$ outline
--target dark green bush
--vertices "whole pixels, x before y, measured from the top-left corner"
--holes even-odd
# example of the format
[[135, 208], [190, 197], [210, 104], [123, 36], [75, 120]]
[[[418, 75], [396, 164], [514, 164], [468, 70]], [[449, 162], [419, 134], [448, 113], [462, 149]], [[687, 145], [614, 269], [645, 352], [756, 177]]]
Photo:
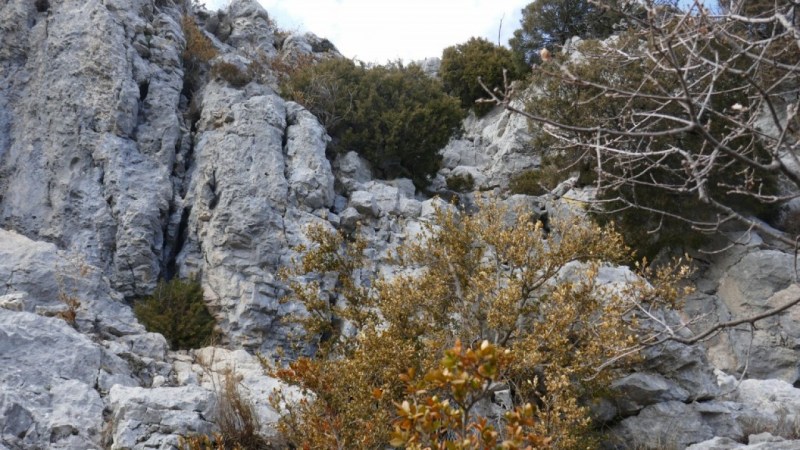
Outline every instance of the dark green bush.
[[509, 189], [512, 194], [519, 194], [539, 196], [544, 194], [551, 190], [561, 181], [563, 176], [556, 167], [549, 166], [539, 169], [533, 169], [522, 172], [514, 176], [509, 183]]
[[490, 89], [503, 86], [503, 69], [507, 69], [511, 80], [522, 78], [526, 72], [525, 67], [519, 64], [511, 51], [506, 48], [494, 44], [483, 38], [471, 38], [468, 42], [447, 48], [443, 52], [439, 74], [441, 78], [446, 92], [460, 99], [462, 107], [466, 109], [472, 108], [479, 117], [492, 109], [493, 104], [475, 104], [476, 100], [487, 97], [486, 93], [477, 80], [479, 76]]
[[595, 2], [588, 0], [536, 0], [525, 7], [522, 11], [521, 28], [515, 31], [509, 43], [515, 54], [526, 63], [538, 61], [538, 53], [540, 49], [545, 48], [553, 49], [575, 36], [583, 38], [605, 38], [613, 32], [613, 25], [622, 19], [622, 15], [613, 11], [618, 2], [610, 1], [612, 9], [607, 9]]
[[168, 282], [164, 281], [159, 282], [153, 294], [137, 301], [134, 307], [134, 311], [139, 321], [143, 323], [148, 331], [160, 333], [165, 337], [172, 349], [185, 349], [198, 348], [209, 344], [214, 331], [215, 323], [205, 304], [200, 283], [194, 280], [183, 280], [175, 278]]
[[252, 81], [252, 76], [249, 72], [241, 70], [237, 65], [223, 61], [215, 64], [211, 68], [211, 76], [224, 80], [232, 86], [239, 88], [243, 87]]
[[342, 59], [330, 59], [301, 69], [283, 83], [282, 94], [302, 104], [319, 118], [333, 139], [331, 149], [337, 152], [356, 151], [373, 164], [383, 177], [409, 177], [420, 187], [427, 186], [430, 177], [439, 169], [440, 157], [437, 152], [448, 142], [451, 135], [459, 126], [463, 115], [457, 99], [445, 94], [439, 81], [426, 76], [418, 65], [392, 64], [370, 68]]

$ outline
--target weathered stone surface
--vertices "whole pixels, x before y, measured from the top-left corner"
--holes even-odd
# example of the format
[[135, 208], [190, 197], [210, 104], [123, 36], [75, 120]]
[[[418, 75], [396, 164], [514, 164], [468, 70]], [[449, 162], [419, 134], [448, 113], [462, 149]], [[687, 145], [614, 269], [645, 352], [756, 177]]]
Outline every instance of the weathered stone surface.
[[689, 446], [686, 450], [788, 450], [796, 450], [800, 449], [800, 441], [796, 440], [787, 440], [783, 438], [771, 435], [770, 433], [763, 433], [756, 435], [751, 435], [748, 440], [748, 444], [744, 444], [728, 438], [723, 438], [717, 437], [713, 439]]
[[337, 170], [337, 177], [339, 181], [347, 191], [359, 190], [363, 184], [372, 180], [372, 171], [370, 165], [366, 160], [362, 158], [355, 151], [351, 151], [337, 156], [334, 162], [334, 166]]
[[[719, 277], [718, 287], [713, 295], [702, 298], [706, 303], [703, 309], [715, 320], [723, 321], [743, 318], [764, 312], [800, 296], [800, 286], [793, 283], [793, 257], [789, 254], [773, 250], [760, 250], [754, 248], [738, 256]], [[729, 373], [741, 373], [747, 366], [747, 376], [755, 378], [776, 378], [792, 383], [800, 379], [800, 352], [797, 348], [800, 341], [800, 309], [793, 308], [780, 315], [759, 321], [752, 335], [747, 329], [741, 328], [727, 330], [708, 344], [710, 359], [716, 367]], [[723, 258], [718, 264], [724, 265], [729, 261]]]
[[283, 100], [266, 87], [251, 83], [244, 91], [212, 83], [206, 89], [203, 98], [203, 111], [198, 125], [191, 179], [183, 208], [186, 219], [187, 238], [177, 259], [180, 274], [202, 273], [207, 298], [230, 342], [238, 346], [268, 351], [282, 339], [277, 319], [297, 305], [278, 305], [281, 286], [275, 279], [276, 269], [291, 260], [292, 247], [305, 242], [304, 230], [307, 225], [315, 223], [331, 226], [318, 212], [332, 207], [334, 199], [332, 170], [324, 154], [327, 138], [317, 120], [298, 105]]
[[677, 448], [684, 448], [689, 445], [711, 439], [715, 436], [714, 430], [704, 422], [701, 415], [690, 405], [679, 402], [672, 401], [649, 406], [644, 409], [636, 416], [625, 419], [615, 428], [614, 433], [618, 436], [619, 442], [624, 442], [632, 448], [658, 449], [673, 445]]
[[104, 405], [96, 386], [103, 373], [113, 372], [119, 382], [135, 385], [134, 379], [127, 374], [127, 366], [122, 360], [78, 332], [61, 319], [43, 317], [27, 312], [16, 312], [0, 309], [0, 446], [4, 444], [16, 448], [82, 449], [100, 448]]
[[690, 397], [690, 393], [673, 382], [657, 374], [634, 373], [612, 383], [612, 388], [617, 393], [614, 397], [618, 409], [621, 414], [626, 416], [639, 411], [644, 407], [653, 404], [668, 401], [685, 401]]
[[290, 399], [295, 398], [300, 399], [300, 394], [296, 388], [292, 388], [277, 380], [266, 375], [259, 359], [243, 350], [233, 351], [216, 347], [208, 347], [189, 352], [190, 360], [175, 364], [177, 378], [184, 381], [184, 384], [196, 384], [212, 392], [223, 392], [227, 381], [227, 377], [233, 377], [239, 393], [245, 400], [251, 402], [255, 407], [262, 434], [266, 436], [274, 434], [274, 425], [280, 417], [270, 404], [269, 399], [276, 389], [281, 391]]
[[162, 219], [169, 215], [169, 204], [173, 194], [172, 166], [180, 156], [181, 119], [178, 108], [183, 81], [179, 47], [183, 44], [178, 8], [169, 4], [155, 6], [152, 0], [113, 1], [109, 2], [73, 0], [51, 2], [48, 12], [37, 12], [33, 1], [13, 0], [0, 11], [2, 52], [10, 52], [9, 58], [0, 58], [0, 137], [0, 224], [33, 238], [52, 241], [84, 255], [88, 262], [110, 272], [113, 283], [128, 293], [143, 292], [153, 285], [161, 267], [165, 237]]
[[712, 398], [719, 393], [719, 389], [716, 376], [713, 371], [713, 367], [709, 363], [703, 350], [698, 346], [689, 346], [672, 341], [664, 344], [648, 348], [643, 352], [645, 359], [643, 366], [646, 370], [657, 373], [676, 384], [682, 389], [690, 393], [691, 399], [705, 399]]
[[750, 424], [751, 428], [750, 433], [757, 433], [768, 431], [781, 435], [796, 434], [800, 423], [800, 390], [781, 380], [754, 380], [742, 380], [737, 390], [733, 395], [733, 399], [758, 411], [758, 418]]
[[109, 400], [112, 413], [111, 422], [112, 450], [147, 448], [177, 448], [179, 435], [200, 434], [208, 434], [215, 430], [215, 426], [206, 419], [213, 416], [215, 397], [211, 391], [198, 386], [165, 387], [149, 389], [116, 385], [109, 394]]
[[[527, 120], [522, 116], [497, 108], [480, 119], [472, 114], [464, 121], [464, 132], [462, 137], [453, 140], [442, 150], [443, 167], [450, 170], [457, 169], [464, 173], [472, 173], [476, 181], [475, 188], [487, 189], [497, 187], [506, 188], [511, 178], [518, 173], [538, 166], [541, 157], [528, 146], [531, 140]], [[469, 166], [474, 167], [483, 175], [479, 177], [465, 168]]]
[[376, 204], [374, 195], [368, 191], [360, 190], [352, 193], [350, 197], [349, 206], [353, 208], [360, 213], [371, 216], [377, 216], [379, 211], [377, 204]]
[[301, 106], [293, 102], [287, 102], [287, 121], [288, 127], [286, 134], [287, 171], [289, 175], [290, 200], [313, 209], [331, 206], [334, 198], [334, 180], [330, 164], [325, 155], [325, 148], [330, 139], [323, 128], [315, 117]]
[[259, 51], [268, 56], [272, 56], [276, 53], [275, 46], [275, 28], [267, 12], [257, 0], [237, 0], [229, 3], [226, 13], [229, 29], [225, 31], [227, 43], [239, 49], [253, 53]]

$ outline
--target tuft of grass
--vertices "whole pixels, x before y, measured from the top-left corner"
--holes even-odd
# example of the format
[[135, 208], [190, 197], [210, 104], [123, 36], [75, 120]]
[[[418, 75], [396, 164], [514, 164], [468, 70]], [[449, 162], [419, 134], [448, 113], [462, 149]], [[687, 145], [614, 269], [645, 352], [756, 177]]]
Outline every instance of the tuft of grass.
[[216, 420], [225, 442], [246, 449], [266, 449], [270, 447], [263, 437], [258, 434], [259, 426], [259, 419], [255, 407], [248, 397], [241, 392], [239, 383], [240, 379], [232, 370], [225, 375], [223, 385], [218, 393]]
[[211, 68], [211, 75], [216, 78], [224, 80], [233, 87], [241, 88], [248, 84], [253, 78], [252, 74], [248, 71], [242, 71], [237, 65], [223, 61], [215, 64]]

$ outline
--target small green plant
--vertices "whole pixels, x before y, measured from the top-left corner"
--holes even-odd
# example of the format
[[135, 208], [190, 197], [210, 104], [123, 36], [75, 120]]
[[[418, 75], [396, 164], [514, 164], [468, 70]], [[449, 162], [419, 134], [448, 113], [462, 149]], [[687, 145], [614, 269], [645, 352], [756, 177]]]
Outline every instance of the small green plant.
[[460, 192], [465, 192], [473, 190], [475, 182], [474, 178], [471, 174], [467, 173], [465, 174], [457, 175], [453, 175], [447, 178], [446, 181], [447, 188], [453, 191]]
[[175, 278], [169, 281], [160, 281], [152, 295], [137, 301], [134, 307], [134, 312], [139, 320], [143, 323], [148, 331], [160, 333], [165, 337], [172, 349], [185, 349], [198, 348], [209, 343], [214, 333], [215, 322], [208, 310], [204, 301], [202, 288], [199, 282], [195, 280], [183, 280]]
[[235, 64], [223, 61], [215, 64], [211, 67], [211, 75], [215, 78], [224, 80], [233, 87], [241, 88], [248, 84], [253, 78], [252, 74], [248, 71], [243, 71]]
[[512, 194], [519, 194], [539, 196], [544, 194], [556, 187], [561, 180], [563, 176], [556, 167], [548, 165], [538, 169], [533, 169], [521, 172], [516, 175], [510, 180], [509, 189]]

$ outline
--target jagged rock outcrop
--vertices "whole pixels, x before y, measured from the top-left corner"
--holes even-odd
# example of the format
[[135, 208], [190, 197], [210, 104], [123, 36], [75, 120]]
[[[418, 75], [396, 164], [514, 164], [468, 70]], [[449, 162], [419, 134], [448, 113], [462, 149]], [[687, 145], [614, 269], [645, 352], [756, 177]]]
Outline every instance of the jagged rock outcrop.
[[186, 241], [177, 258], [182, 275], [200, 274], [224, 330], [235, 345], [252, 349], [269, 350], [276, 344], [278, 318], [288, 310], [279, 304], [281, 284], [275, 278], [276, 270], [290, 261], [292, 247], [304, 242], [303, 228], [310, 223], [325, 224], [334, 198], [332, 170], [324, 154], [328, 137], [319, 122], [299, 105], [283, 100], [266, 87], [251, 84], [244, 91], [214, 84], [207, 86], [203, 99], [203, 113], [198, 124], [191, 181], [183, 207], [186, 218]]
[[180, 436], [196, 434], [211, 434], [215, 429], [214, 424], [207, 419], [213, 417], [215, 398], [213, 392], [197, 386], [159, 387], [148, 389], [115, 385], [110, 392], [109, 397], [112, 412], [111, 419], [111, 450], [143, 448], [178, 448]]
[[0, 309], [0, 383], [3, 393], [0, 397], [0, 443], [17, 448], [41, 448], [64, 449], [99, 448], [101, 434], [104, 427], [103, 413], [104, 405], [98, 390], [110, 388], [108, 381], [118, 385], [136, 385], [125, 362], [74, 329], [61, 319], [44, 317], [28, 312], [16, 312]]
[[541, 154], [530, 146], [532, 135], [529, 129], [527, 119], [521, 115], [512, 113], [497, 107], [485, 116], [479, 118], [472, 114], [464, 121], [463, 133], [460, 137], [452, 139], [442, 151], [443, 167], [433, 185], [433, 189], [444, 189], [447, 178], [456, 175], [463, 176], [469, 173], [475, 180], [475, 189], [487, 190], [498, 187], [503, 189], [507, 188], [513, 176], [540, 165]]
[[[674, 448], [709, 449], [758, 448], [800, 448], [800, 442], [787, 440], [781, 437], [797, 438], [800, 391], [780, 380], [751, 380], [742, 380], [718, 399], [712, 401], [698, 402], [665, 401], [645, 408], [638, 415], [623, 420], [613, 431], [616, 441], [625, 444], [617, 448], [645, 448], [651, 449]], [[749, 441], [749, 446], [741, 443]]]
[[800, 441], [796, 440], [788, 440], [778, 436], [774, 436], [767, 432], [758, 434], [750, 435], [746, 444], [741, 443], [729, 438], [722, 438], [718, 437], [713, 439], [689, 446], [686, 450], [786, 450], [795, 450], [800, 449]]
[[16, 448], [88, 449], [101, 447], [102, 433], [106, 426], [104, 411], [107, 405], [104, 398], [113, 387], [149, 385], [154, 378], [168, 376], [172, 369], [168, 361], [166, 340], [159, 334], [149, 333], [138, 323], [121, 295], [112, 289], [101, 269], [82, 260], [80, 254], [58, 250], [54, 244], [34, 241], [16, 233], [0, 229], [0, 278], [3, 284], [0, 288], [0, 392], [0, 443]]

